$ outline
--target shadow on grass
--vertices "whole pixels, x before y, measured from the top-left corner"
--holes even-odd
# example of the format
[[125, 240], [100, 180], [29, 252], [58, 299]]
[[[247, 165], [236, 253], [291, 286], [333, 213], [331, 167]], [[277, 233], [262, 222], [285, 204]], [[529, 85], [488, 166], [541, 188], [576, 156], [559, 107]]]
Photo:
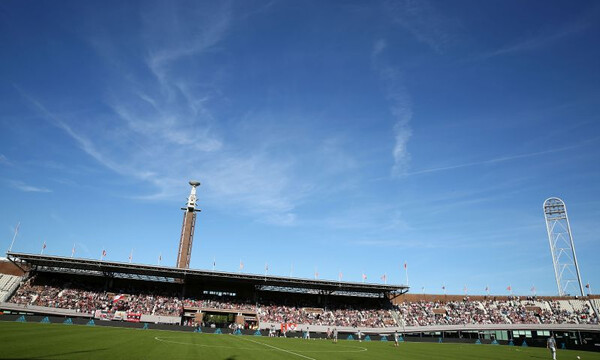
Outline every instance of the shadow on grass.
[[61, 353], [41, 355], [37, 356], [29, 357], [21, 357], [5, 358], [0, 356], [0, 359], [5, 360], [34, 360], [39, 359], [52, 358], [69, 355], [80, 354], [95, 352], [106, 350], [108, 350], [108, 348], [100, 348], [98, 349], [94, 349], [75, 351]]

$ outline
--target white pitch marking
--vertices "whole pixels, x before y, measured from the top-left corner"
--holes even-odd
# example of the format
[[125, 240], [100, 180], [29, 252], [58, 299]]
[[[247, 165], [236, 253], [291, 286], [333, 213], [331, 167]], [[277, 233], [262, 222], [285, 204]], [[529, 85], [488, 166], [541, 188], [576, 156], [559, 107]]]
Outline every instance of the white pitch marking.
[[[364, 352], [368, 350], [367, 348], [356, 346], [348, 346], [340, 345], [342, 346], [337, 346], [338, 348], [357, 349], [359, 350], [304, 350], [301, 352], [308, 353], [351, 353]], [[175, 344], [195, 346], [205, 347], [222, 348], [226, 348], [230, 349], [230, 346], [218, 345], [209, 345], [169, 340], [173, 338], [155, 337], [154, 339], [160, 342], [170, 343]], [[275, 351], [269, 349], [245, 348], [237, 348], [236, 349], [256, 351]]]
[[[155, 337], [155, 341], [156, 340], [160, 342], [182, 345], [198, 346], [203, 347], [222, 348], [226, 348], [231, 349], [231, 346], [217, 345], [212, 345], [198, 344], [185, 342], [181, 342], [169, 340], [167, 340], [171, 338], [167, 338]], [[263, 349], [249, 348], [235, 348], [238, 349], [242, 350], [263, 351], [272, 351], [267, 349], [261, 350]]]
[[316, 360], [316, 359], [300, 354], [295, 352], [280, 348], [264, 343], [248, 339], [245, 339], [240, 337], [240, 339], [246, 341], [250, 341], [250, 342], [262, 345], [281, 351], [294, 355], [307, 359], [312, 360]]
[[368, 351], [368, 349], [363, 347], [345, 346], [342, 346], [345, 348], [354, 349], [360, 349], [358, 350], [338, 350], [334, 351], [328, 350], [302, 350], [303, 353], [352, 353], [363, 352]]

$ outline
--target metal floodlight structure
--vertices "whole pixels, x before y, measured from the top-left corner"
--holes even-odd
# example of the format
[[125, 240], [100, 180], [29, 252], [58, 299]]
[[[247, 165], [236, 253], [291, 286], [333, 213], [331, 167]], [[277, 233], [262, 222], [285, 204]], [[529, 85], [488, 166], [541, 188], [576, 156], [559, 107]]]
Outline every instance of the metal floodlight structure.
[[[548, 236], [554, 268], [555, 275], [559, 296], [573, 296], [579, 292], [584, 297], [584, 289], [582, 283], [575, 250], [570, 224], [568, 219], [566, 205], [560, 198], [553, 197], [545, 200], [543, 206]], [[577, 284], [580, 288], [577, 292]]]

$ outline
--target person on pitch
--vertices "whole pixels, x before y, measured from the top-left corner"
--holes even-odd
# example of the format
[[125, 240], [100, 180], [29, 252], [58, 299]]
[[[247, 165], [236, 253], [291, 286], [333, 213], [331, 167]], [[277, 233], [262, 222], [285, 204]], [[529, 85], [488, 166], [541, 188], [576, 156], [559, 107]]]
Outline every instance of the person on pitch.
[[338, 337], [338, 332], [337, 328], [334, 328], [333, 331], [333, 342], [336, 343], [337, 343]]
[[548, 338], [547, 343], [547, 348], [551, 351], [552, 357], [553, 360], [556, 360], [556, 341], [553, 335], [552, 335]]

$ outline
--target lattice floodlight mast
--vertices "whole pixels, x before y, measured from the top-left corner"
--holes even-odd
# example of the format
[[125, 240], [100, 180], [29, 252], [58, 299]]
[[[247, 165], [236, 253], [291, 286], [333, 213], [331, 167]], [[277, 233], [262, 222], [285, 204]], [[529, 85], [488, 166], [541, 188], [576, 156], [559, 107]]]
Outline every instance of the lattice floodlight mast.
[[[555, 275], [559, 296], [574, 295], [578, 292], [584, 297], [584, 292], [577, 260], [570, 224], [568, 219], [566, 205], [561, 199], [553, 197], [544, 201], [543, 207], [554, 268]], [[580, 288], [577, 292], [577, 284]]]
[[196, 194], [196, 187], [200, 186], [200, 182], [196, 181], [190, 181], [189, 183], [192, 187], [188, 200], [185, 207], [180, 209], [185, 211], [183, 216], [183, 220], [181, 236], [179, 246], [177, 261], [177, 267], [187, 269], [189, 268], [195, 226], [196, 216], [196, 212], [200, 212], [200, 209], [196, 209], [196, 203], [197, 199]]

